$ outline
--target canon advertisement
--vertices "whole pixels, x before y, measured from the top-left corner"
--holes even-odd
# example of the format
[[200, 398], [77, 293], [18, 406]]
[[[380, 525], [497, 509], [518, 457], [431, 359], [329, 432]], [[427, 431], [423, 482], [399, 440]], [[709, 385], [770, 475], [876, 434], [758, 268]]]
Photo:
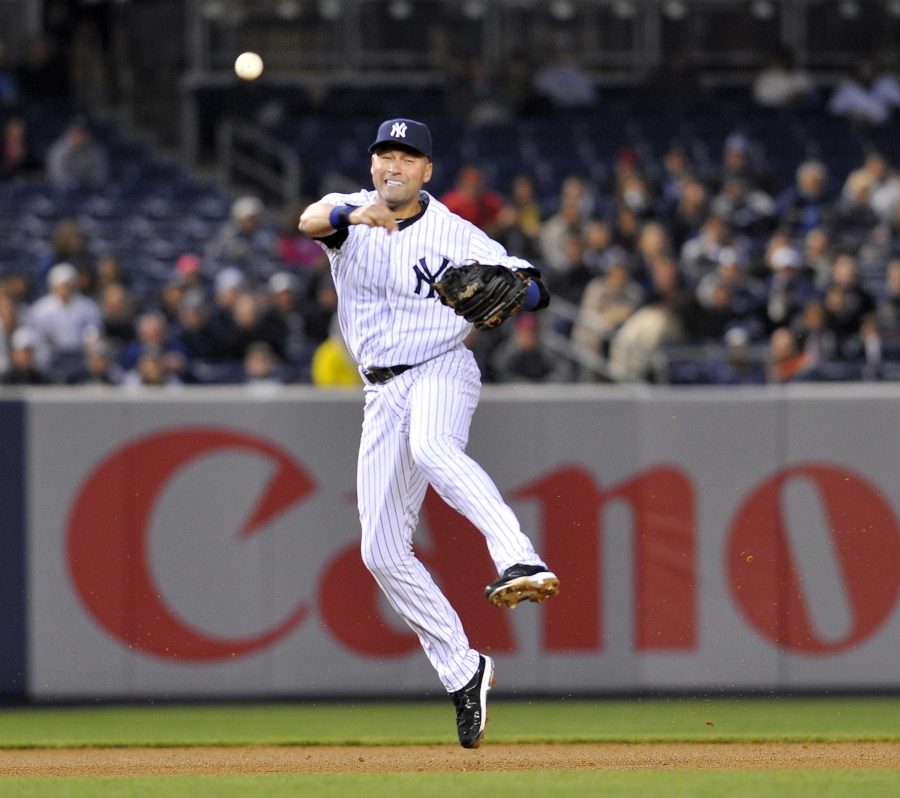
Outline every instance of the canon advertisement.
[[[558, 598], [501, 610], [483, 600], [483, 586], [497, 577], [480, 533], [429, 491], [417, 535], [416, 550], [459, 611], [473, 645], [495, 656], [501, 692], [570, 695], [617, 692], [878, 689], [900, 687], [900, 527], [900, 390], [886, 387], [687, 391], [570, 387], [563, 389], [486, 388], [472, 428], [470, 451], [489, 471], [562, 584]], [[41, 699], [358, 695], [440, 693], [441, 688], [414, 635], [395, 616], [360, 561], [354, 472], [363, 405], [359, 394], [293, 389], [265, 396], [225, 390], [143, 394], [34, 392], [0, 404], [3, 528], [2, 692]]]

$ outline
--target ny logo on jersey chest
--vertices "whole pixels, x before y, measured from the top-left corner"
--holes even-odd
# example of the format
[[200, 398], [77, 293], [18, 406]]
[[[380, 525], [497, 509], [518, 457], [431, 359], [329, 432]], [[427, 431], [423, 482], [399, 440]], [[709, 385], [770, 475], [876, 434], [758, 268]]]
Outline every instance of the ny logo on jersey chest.
[[425, 296], [426, 300], [435, 297], [434, 283], [438, 280], [440, 276], [450, 263], [449, 258], [443, 257], [441, 265], [436, 271], [432, 272], [429, 268], [424, 257], [419, 259], [418, 263], [413, 266], [413, 270], [416, 278], [415, 294], [421, 295], [424, 286], [428, 286], [428, 292]]

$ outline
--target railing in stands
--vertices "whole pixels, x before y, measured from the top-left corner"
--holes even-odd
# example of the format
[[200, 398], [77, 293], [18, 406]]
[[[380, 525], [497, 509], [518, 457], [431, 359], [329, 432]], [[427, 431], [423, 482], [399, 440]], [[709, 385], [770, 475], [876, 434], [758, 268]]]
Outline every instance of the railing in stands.
[[249, 186], [266, 191], [283, 207], [291, 207], [299, 202], [302, 174], [302, 168], [299, 157], [289, 146], [255, 126], [229, 119], [221, 125], [217, 133], [217, 149], [219, 178], [222, 186], [230, 191], [238, 187]]

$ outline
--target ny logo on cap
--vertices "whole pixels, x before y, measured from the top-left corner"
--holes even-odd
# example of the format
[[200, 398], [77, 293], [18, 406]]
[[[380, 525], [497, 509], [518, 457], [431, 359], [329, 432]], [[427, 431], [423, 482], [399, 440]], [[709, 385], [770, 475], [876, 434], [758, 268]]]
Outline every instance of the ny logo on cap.
[[395, 122], [391, 129], [390, 136], [395, 137], [405, 138], [407, 129], [407, 124], [404, 122]]

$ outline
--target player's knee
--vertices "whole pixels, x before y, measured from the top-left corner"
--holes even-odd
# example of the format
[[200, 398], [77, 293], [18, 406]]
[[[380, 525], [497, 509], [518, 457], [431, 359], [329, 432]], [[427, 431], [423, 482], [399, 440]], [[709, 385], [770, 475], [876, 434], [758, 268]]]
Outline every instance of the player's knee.
[[439, 472], [446, 464], [453, 453], [451, 444], [438, 439], [424, 439], [417, 441], [411, 441], [411, 456], [416, 466], [430, 478]]
[[385, 551], [383, 546], [376, 545], [372, 542], [364, 543], [361, 547], [361, 554], [362, 560], [366, 568], [376, 577], [383, 575], [387, 575], [396, 570], [397, 565], [393, 556], [388, 555]]

